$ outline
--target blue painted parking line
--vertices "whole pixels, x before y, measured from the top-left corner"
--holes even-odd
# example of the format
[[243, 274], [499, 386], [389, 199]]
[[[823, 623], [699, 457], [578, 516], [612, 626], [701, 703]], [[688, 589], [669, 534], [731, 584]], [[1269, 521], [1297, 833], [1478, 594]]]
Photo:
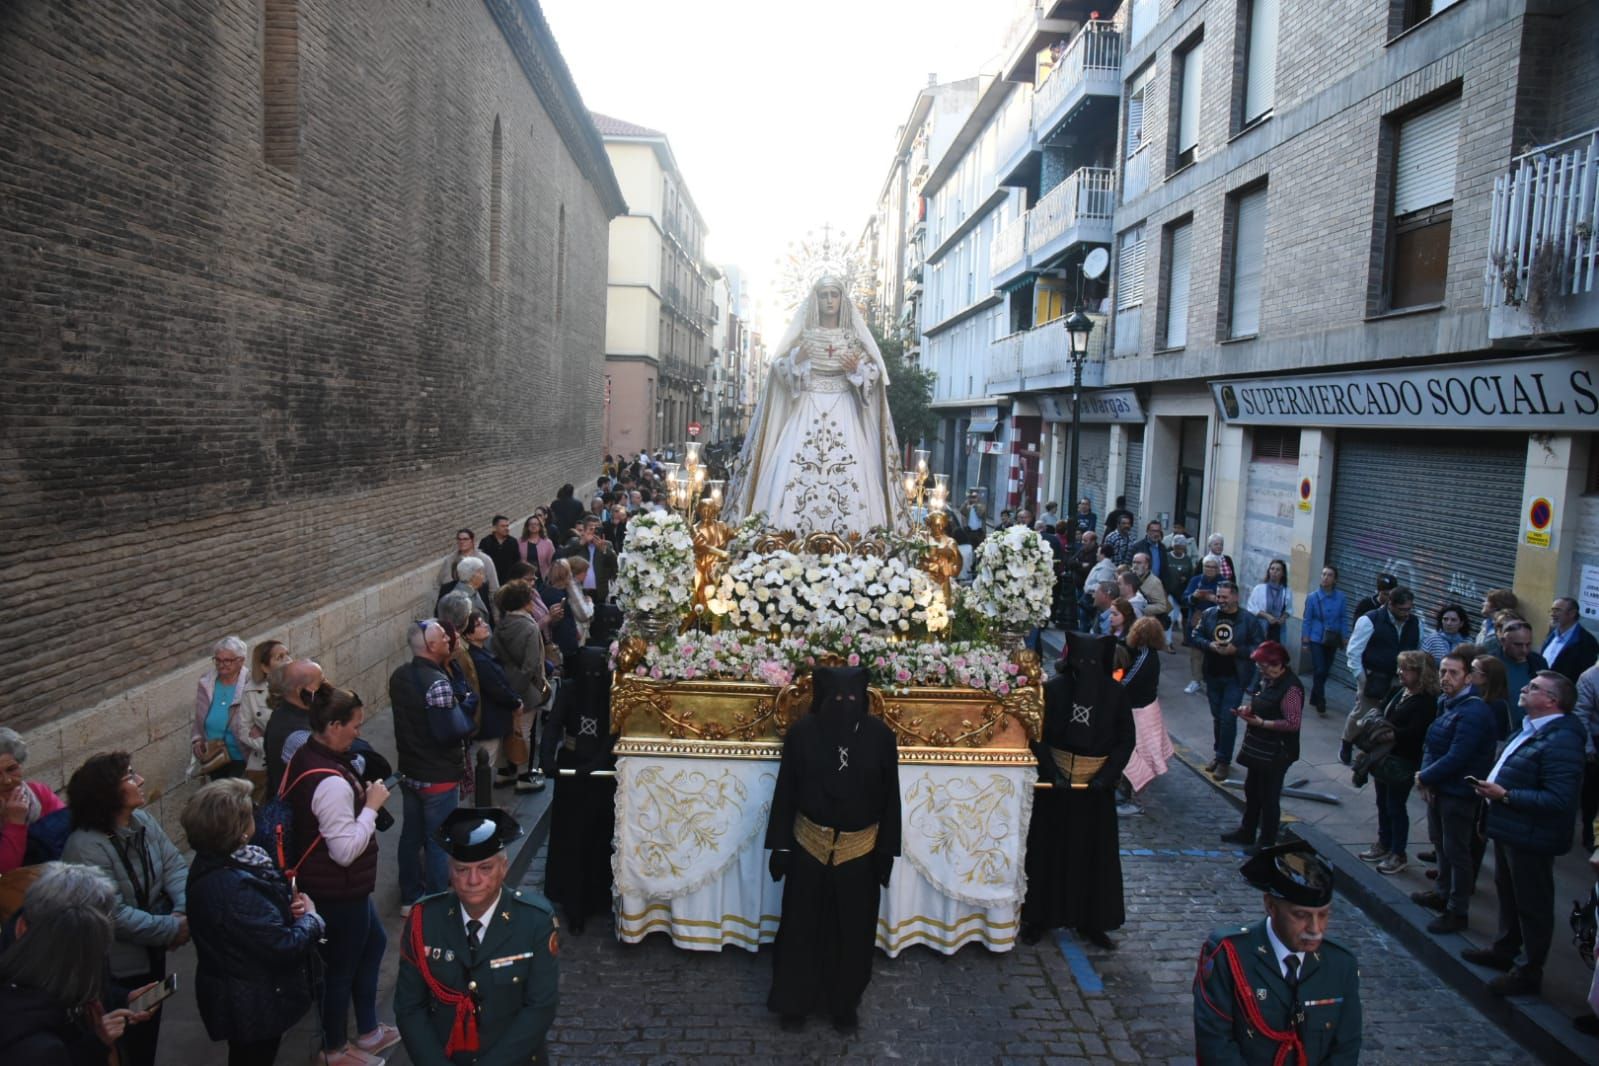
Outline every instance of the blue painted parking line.
[[1239, 849], [1229, 849], [1219, 850], [1194, 848], [1184, 849], [1175, 849], [1121, 848], [1118, 853], [1123, 857], [1184, 858], [1220, 858], [1224, 859], [1247, 858], [1249, 853]]
[[1068, 930], [1058, 929], [1055, 933], [1056, 942], [1080, 990], [1086, 994], [1103, 994], [1104, 984], [1086, 953]]

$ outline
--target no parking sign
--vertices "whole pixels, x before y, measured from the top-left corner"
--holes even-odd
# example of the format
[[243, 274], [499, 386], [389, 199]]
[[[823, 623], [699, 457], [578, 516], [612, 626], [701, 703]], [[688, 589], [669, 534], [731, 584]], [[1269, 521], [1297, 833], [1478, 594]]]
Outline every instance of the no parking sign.
[[1554, 515], [1552, 502], [1546, 497], [1537, 497], [1531, 501], [1527, 511], [1527, 522], [1524, 537], [1525, 543], [1532, 546], [1547, 548], [1551, 546], [1552, 540], [1551, 529]]

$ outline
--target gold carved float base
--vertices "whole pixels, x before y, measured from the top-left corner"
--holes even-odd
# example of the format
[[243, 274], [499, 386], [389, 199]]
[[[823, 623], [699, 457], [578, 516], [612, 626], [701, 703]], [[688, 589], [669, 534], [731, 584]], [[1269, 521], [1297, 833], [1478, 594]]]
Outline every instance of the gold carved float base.
[[[781, 688], [761, 683], [734, 681], [661, 681], [619, 672], [614, 683], [611, 702], [611, 730], [617, 735], [616, 754], [726, 758], [778, 758], [787, 727], [809, 711], [811, 684], [808, 674]], [[890, 726], [898, 739], [901, 763], [1025, 765], [1035, 761], [1029, 744], [1041, 735], [1043, 697], [1036, 657], [1022, 663], [1029, 682], [1002, 696], [983, 690], [941, 687], [871, 688], [871, 712]]]

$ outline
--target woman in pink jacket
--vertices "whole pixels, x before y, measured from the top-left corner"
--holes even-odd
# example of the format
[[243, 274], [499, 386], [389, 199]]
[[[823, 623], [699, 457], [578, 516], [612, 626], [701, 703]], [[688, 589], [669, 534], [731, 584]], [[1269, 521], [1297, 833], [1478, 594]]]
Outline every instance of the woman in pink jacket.
[[10, 728], [0, 727], [0, 874], [5, 874], [24, 864], [26, 860], [29, 827], [39, 820], [63, 808], [63, 801], [46, 785], [37, 781], [24, 781], [22, 768], [28, 757], [27, 747], [20, 735]]

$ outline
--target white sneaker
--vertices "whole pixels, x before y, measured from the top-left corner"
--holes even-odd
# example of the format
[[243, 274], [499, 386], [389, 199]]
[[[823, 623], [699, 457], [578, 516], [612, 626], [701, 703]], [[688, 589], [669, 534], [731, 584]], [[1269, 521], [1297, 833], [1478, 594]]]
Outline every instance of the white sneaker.
[[1138, 804], [1131, 802], [1117, 803], [1116, 812], [1119, 817], [1126, 817], [1139, 816], [1143, 814], [1143, 810]]
[[1197, 694], [1200, 690], [1200, 683], [1196, 681], [1190, 681], [1183, 691], [1188, 694]]

